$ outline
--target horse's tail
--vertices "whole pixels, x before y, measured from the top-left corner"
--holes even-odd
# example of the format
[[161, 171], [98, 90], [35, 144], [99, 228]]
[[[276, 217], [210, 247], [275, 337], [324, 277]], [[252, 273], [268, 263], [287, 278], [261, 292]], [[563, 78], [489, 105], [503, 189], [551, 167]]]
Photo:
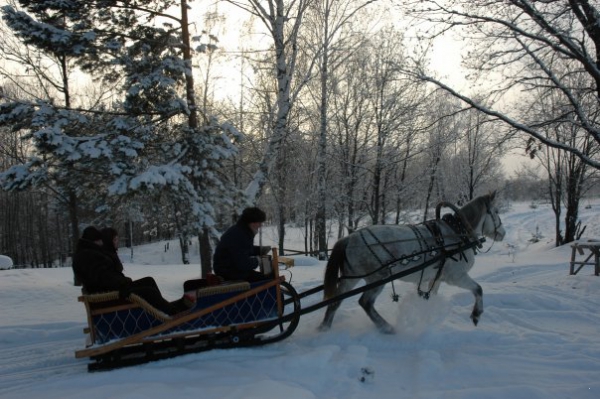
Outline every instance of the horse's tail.
[[336, 295], [337, 289], [339, 282], [339, 276], [346, 257], [346, 249], [348, 241], [347, 237], [339, 240], [334, 246], [326, 266], [324, 278], [324, 298], [327, 299]]

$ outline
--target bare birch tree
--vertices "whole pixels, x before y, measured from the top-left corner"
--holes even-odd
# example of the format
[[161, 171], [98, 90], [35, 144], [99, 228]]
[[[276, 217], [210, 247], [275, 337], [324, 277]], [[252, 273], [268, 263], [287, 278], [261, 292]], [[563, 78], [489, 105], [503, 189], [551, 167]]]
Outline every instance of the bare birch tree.
[[[559, 246], [579, 239], [585, 228], [581, 223], [578, 216], [579, 212], [579, 205], [582, 197], [596, 181], [599, 172], [574, 154], [548, 146], [536, 152], [536, 157], [542, 165], [547, 174], [547, 194], [550, 199], [555, 218], [555, 245]], [[578, 145], [584, 153], [592, 156], [599, 150], [591, 141], [589, 136], [581, 134], [574, 124], [551, 124], [542, 128], [552, 140], [573, 146]], [[537, 113], [551, 112], [555, 109], [553, 96], [548, 96], [543, 99], [537, 109]], [[561, 215], [565, 211], [563, 220]]]
[[[487, 116], [479, 111], [471, 109], [458, 115], [462, 126], [455, 144], [456, 151], [453, 155], [452, 166], [448, 168], [447, 179], [455, 189], [454, 197], [446, 199], [464, 204], [473, 199], [478, 195], [482, 194], [483, 189], [498, 189], [498, 182], [501, 176], [501, 158], [504, 147], [502, 140], [504, 136], [501, 132], [503, 127], [498, 121], [492, 120]], [[496, 183], [496, 187], [490, 187], [492, 182]]]
[[368, 72], [366, 67], [369, 58], [363, 55], [369, 50], [360, 47], [356, 52], [344, 65], [343, 70], [339, 71], [333, 78], [330, 96], [332, 112], [331, 125], [332, 134], [330, 138], [332, 142], [330, 153], [338, 164], [337, 168], [339, 175], [338, 181], [340, 185], [338, 200], [334, 204], [339, 222], [338, 238], [357, 229], [361, 220], [367, 212], [365, 203], [362, 199], [362, 191], [361, 182], [366, 181], [367, 170], [363, 165], [369, 143], [367, 131], [373, 117], [373, 113], [368, 105]]
[[255, 203], [260, 196], [264, 185], [266, 184], [268, 175], [277, 160], [279, 150], [288, 131], [288, 119], [295, 95], [292, 91], [292, 80], [295, 72], [298, 53], [297, 41], [305, 12], [311, 0], [294, 0], [287, 2], [283, 0], [248, 0], [244, 1], [226, 0], [255, 16], [262, 21], [270, 37], [273, 41], [273, 62], [275, 66], [275, 77], [277, 84], [277, 103], [276, 116], [266, 148], [252, 179], [246, 189], [247, 200], [251, 203]]
[[442, 161], [448, 157], [448, 150], [451, 144], [458, 139], [461, 126], [461, 120], [456, 116], [460, 108], [456, 101], [451, 97], [443, 92], [437, 92], [429, 109], [430, 115], [429, 125], [427, 130], [426, 159], [425, 169], [427, 176], [427, 185], [423, 210], [423, 221], [427, 221], [429, 209], [434, 200], [447, 200], [443, 178], [440, 180], [440, 166], [444, 164]]
[[[600, 159], [586, 153], [585, 149], [575, 143], [558, 142], [545, 134], [542, 128], [551, 123], [571, 124], [587, 136], [597, 148], [600, 144], [600, 128], [596, 122], [596, 116], [600, 108], [600, 8], [597, 2], [586, 0], [549, 0], [543, 1], [521, 0], [451, 0], [439, 2], [434, 0], [415, 1], [407, 0], [401, 2], [402, 9], [419, 20], [426, 21], [427, 28], [421, 32], [423, 38], [433, 39], [450, 31], [456, 31], [471, 47], [463, 61], [474, 73], [473, 78], [494, 79], [495, 85], [490, 88], [490, 95], [497, 99], [501, 96], [515, 96], [516, 91], [523, 91], [518, 100], [521, 109], [529, 109], [539, 98], [540, 91], [531, 92], [539, 88], [545, 96], [553, 94], [559, 98], [557, 109], [541, 120], [527, 120], [510, 108], [510, 102], [491, 101], [496, 106], [490, 107], [473, 97], [471, 93], [454, 89], [451, 83], [442, 80], [427, 72], [422, 64], [416, 65], [415, 75], [422, 80], [442, 88], [471, 106], [506, 123], [511, 127], [546, 145], [570, 152], [595, 168], [600, 168]], [[588, 78], [572, 80], [575, 75]], [[584, 84], [573, 86], [574, 80]]]
[[318, 242], [318, 257], [323, 260], [327, 258], [327, 233], [326, 229], [327, 211], [327, 185], [326, 181], [327, 171], [327, 149], [329, 117], [328, 112], [330, 75], [339, 67], [353, 50], [351, 46], [355, 47], [359, 45], [355, 40], [351, 41], [346, 36], [353, 33], [349, 28], [349, 23], [354, 20], [356, 16], [375, 0], [360, 1], [346, 0], [314, 0], [311, 5], [309, 14], [311, 30], [317, 43], [315, 50], [315, 58], [319, 75], [320, 89], [317, 97], [319, 112], [317, 167], [317, 211], [315, 221], [316, 234]]

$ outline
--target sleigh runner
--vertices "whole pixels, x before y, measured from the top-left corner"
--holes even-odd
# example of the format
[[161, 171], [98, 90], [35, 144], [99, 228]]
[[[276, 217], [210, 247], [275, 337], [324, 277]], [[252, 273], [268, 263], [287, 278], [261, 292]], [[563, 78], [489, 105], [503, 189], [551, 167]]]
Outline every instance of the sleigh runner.
[[[88, 334], [88, 347], [75, 353], [77, 358], [90, 358], [93, 362], [88, 365], [89, 371], [119, 367], [190, 353], [217, 348], [260, 345], [284, 339], [294, 331], [298, 323], [300, 303], [296, 291], [278, 273], [277, 253], [274, 249], [273, 256], [268, 258], [271, 279], [255, 283], [241, 282], [227, 283], [195, 289], [185, 293], [186, 300], [193, 303], [192, 309], [174, 316], [169, 316], [151, 306], [134, 293], [125, 300], [119, 299], [118, 292], [87, 295], [78, 298], [86, 307], [88, 327], [83, 330]], [[290, 314], [293, 316], [283, 320], [283, 316]]]

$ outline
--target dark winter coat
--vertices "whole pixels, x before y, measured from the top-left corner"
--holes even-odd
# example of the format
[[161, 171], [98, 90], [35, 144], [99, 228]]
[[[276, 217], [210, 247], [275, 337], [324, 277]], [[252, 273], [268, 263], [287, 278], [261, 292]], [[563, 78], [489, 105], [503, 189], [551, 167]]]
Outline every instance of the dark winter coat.
[[108, 251], [87, 240], [80, 239], [77, 250], [73, 259], [73, 269], [77, 278], [81, 281], [84, 289], [90, 294], [95, 293], [114, 291], [119, 291], [120, 298], [125, 298], [132, 294], [136, 294], [143, 298], [151, 305], [167, 314], [172, 315], [186, 309], [182, 300], [170, 302], [163, 298], [155, 281], [152, 277], [147, 277], [134, 281], [123, 274], [121, 261], [117, 262], [113, 258], [117, 253], [113, 251]]
[[76, 276], [83, 285], [83, 288], [90, 294], [99, 292], [116, 291], [121, 289], [132, 281], [130, 278], [125, 276], [109, 254], [93, 242], [82, 239], [80, 239], [73, 260], [73, 270]]
[[109, 254], [93, 242], [84, 239], [80, 239], [78, 245], [77, 250], [74, 256], [72, 266], [76, 276], [82, 284], [84, 289], [89, 293], [94, 293], [120, 290], [129, 284], [132, 280], [124, 275], [122, 271]]
[[222, 236], [216, 248], [213, 259], [213, 266], [215, 274], [220, 276], [227, 280], [248, 280], [248, 278], [259, 265], [258, 260], [255, 256], [260, 255], [260, 247], [253, 244], [255, 234], [246, 223], [239, 222], [230, 227]]
[[115, 267], [115, 270], [123, 275], [124, 269], [121, 259], [119, 258], [117, 250], [109, 248], [103, 248], [103, 250], [106, 254], [106, 255], [110, 257]]
[[113, 242], [113, 239], [118, 235], [117, 231], [113, 228], [103, 228], [101, 232], [103, 244], [102, 249], [108, 253], [115, 264], [116, 267], [119, 272], [123, 272], [124, 268], [122, 263], [118, 255], [118, 251]]

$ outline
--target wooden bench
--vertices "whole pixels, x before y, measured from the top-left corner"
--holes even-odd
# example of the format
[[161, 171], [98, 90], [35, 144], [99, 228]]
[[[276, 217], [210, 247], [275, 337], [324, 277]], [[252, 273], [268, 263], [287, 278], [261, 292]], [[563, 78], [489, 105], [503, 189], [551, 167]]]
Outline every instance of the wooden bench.
[[[570, 275], [575, 275], [586, 265], [594, 265], [594, 274], [599, 277], [600, 273], [600, 241], [589, 240], [581, 242], [578, 241], [571, 244], [572, 251], [570, 265]], [[577, 258], [578, 254], [581, 258]]]

